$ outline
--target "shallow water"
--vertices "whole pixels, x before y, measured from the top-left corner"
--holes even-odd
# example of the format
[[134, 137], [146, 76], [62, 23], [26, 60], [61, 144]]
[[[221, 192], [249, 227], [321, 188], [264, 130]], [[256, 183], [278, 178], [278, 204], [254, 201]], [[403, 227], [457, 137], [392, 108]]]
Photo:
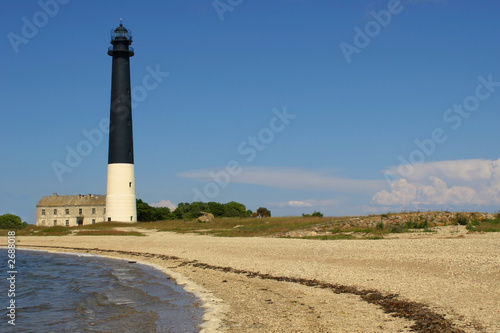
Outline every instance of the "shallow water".
[[198, 298], [186, 292], [169, 277], [149, 266], [96, 256], [76, 254], [57, 254], [38, 251], [16, 250], [16, 286], [15, 297], [8, 297], [7, 292], [9, 287], [6, 249], [0, 249], [0, 271], [4, 281], [0, 291], [0, 305], [5, 310], [11, 299], [15, 299], [16, 311], [15, 326], [8, 324], [7, 310], [2, 311], [3, 315], [0, 324], [0, 331], [5, 332], [164, 332], [198, 332], [203, 317], [202, 304]]

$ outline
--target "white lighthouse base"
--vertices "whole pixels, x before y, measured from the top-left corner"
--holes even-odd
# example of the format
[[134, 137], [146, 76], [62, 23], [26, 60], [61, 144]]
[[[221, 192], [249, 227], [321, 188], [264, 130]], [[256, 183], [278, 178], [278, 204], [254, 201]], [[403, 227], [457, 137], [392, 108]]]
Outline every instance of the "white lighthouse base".
[[116, 163], [114, 164], [108, 164], [107, 192], [106, 201], [106, 221], [127, 222], [137, 222], [136, 198], [135, 187], [134, 164]]

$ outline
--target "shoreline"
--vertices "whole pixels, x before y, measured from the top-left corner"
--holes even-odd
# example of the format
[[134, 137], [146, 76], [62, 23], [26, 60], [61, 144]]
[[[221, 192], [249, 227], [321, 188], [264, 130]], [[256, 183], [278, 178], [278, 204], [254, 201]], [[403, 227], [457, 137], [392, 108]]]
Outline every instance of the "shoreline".
[[30, 246], [16, 249], [18, 250], [35, 251], [54, 253], [61, 253], [72, 255], [88, 254], [92, 256], [124, 261], [131, 261], [149, 267], [153, 268], [172, 279], [187, 292], [195, 295], [201, 302], [203, 306], [203, 321], [199, 328], [201, 333], [219, 332], [222, 330], [221, 323], [225, 316], [225, 307], [221, 300], [215, 297], [211, 292], [180, 274], [164, 266], [153, 263], [147, 260], [147, 256], [139, 259], [135, 256], [114, 254], [116, 255], [104, 254], [97, 251], [92, 251], [81, 249], [65, 249], [54, 247], [49, 247], [40, 249], [40, 247], [28, 247]]
[[[407, 239], [327, 241], [295, 239], [258, 238], [227, 238], [153, 231], [144, 237], [124, 236], [19, 236], [18, 248], [38, 249], [51, 247], [55, 252], [86, 252], [118, 259], [123, 258], [161, 267], [172, 273], [177, 273], [208, 291], [207, 299], [216, 299], [215, 303], [223, 309], [213, 320], [219, 324], [217, 331], [240, 332], [279, 332], [283, 331], [306, 332], [316, 331], [327, 332], [433, 332], [424, 325], [430, 324], [417, 315], [433, 315], [442, 329], [435, 332], [495, 332], [500, 330], [500, 320], [497, 315], [500, 281], [498, 270], [500, 259], [496, 253], [500, 242], [500, 234], [468, 234], [458, 238], [434, 235]], [[398, 305], [391, 309], [391, 302]]]

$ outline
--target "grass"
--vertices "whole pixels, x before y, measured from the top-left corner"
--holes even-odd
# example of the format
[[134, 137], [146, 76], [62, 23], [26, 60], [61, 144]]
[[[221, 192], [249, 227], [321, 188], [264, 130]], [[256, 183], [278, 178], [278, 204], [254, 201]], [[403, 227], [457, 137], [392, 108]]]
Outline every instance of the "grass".
[[495, 219], [491, 220], [486, 220], [482, 221], [474, 220], [469, 222], [466, 227], [468, 231], [475, 232], [500, 232], [500, 217], [497, 216]]
[[131, 225], [130, 223], [112, 222], [102, 222], [100, 223], [90, 224], [74, 227], [71, 228], [74, 229], [79, 229], [77, 230], [86, 229], [94, 230], [107, 229], [119, 227], [130, 227]]
[[[142, 229], [151, 229], [181, 233], [192, 233], [225, 237], [287, 237], [291, 238], [289, 232], [312, 231], [316, 231], [318, 235], [310, 236], [306, 235], [292, 238], [298, 238], [322, 240], [363, 239], [383, 239], [385, 235], [392, 233], [425, 232], [434, 232], [426, 218], [417, 216], [408, 221], [397, 224], [390, 224], [382, 221], [371, 227], [341, 227], [341, 224], [349, 223], [351, 217], [284, 217], [262, 218], [216, 218], [213, 223], [201, 223], [196, 221], [172, 220], [153, 222], [125, 223], [105, 222], [74, 227], [55, 226], [49, 227], [28, 226], [24, 229], [16, 231], [16, 235], [36, 235], [47, 236], [52, 235], [56, 236], [69, 234], [73, 231], [78, 235], [119, 235], [144, 236], [140, 231], [131, 232], [113, 229], [122, 227]], [[466, 223], [468, 230], [474, 232], [500, 232], [500, 215], [493, 220], [477, 221], [460, 214], [454, 223], [461, 224]]]
[[44, 228], [37, 232], [37, 235], [48, 236], [61, 236], [69, 234], [71, 232], [70, 228], [63, 226], [51, 226], [53, 227]]
[[[17, 236], [23, 236], [32, 235], [43, 228], [32, 225], [28, 225], [28, 226], [22, 229], [15, 230], [16, 237]], [[10, 230], [6, 229], [0, 229], [0, 236], [7, 236]]]
[[374, 227], [359, 227], [341, 228], [339, 224], [346, 218], [316, 217], [278, 217], [276, 218], [265, 218], [261, 219], [251, 218], [216, 218], [213, 223], [201, 223], [194, 221], [186, 221], [178, 220], [136, 224], [136, 227], [156, 229], [162, 231], [168, 231], [182, 233], [194, 233], [226, 237], [264, 237], [269, 236], [290, 237], [286, 235], [280, 236], [289, 232], [301, 230], [310, 230], [314, 227], [316, 231], [330, 233], [325, 235], [294, 237], [295, 238], [326, 240], [355, 239], [383, 239], [385, 234], [396, 233], [422, 231], [428, 232], [433, 231], [426, 219], [411, 221], [394, 225], [385, 224], [381, 222]]
[[[135, 226], [128, 223], [106, 222], [104, 223], [99, 223], [73, 227], [59, 226], [50, 226], [52, 227], [29, 225], [25, 229], [16, 230], [16, 236], [61, 236], [70, 234], [72, 231], [76, 231], [76, 235], [122, 235], [143, 236], [144, 234], [136, 232], [113, 230], [113, 228], [122, 227], [128, 227]], [[8, 230], [0, 230], [0, 236], [7, 236]]]
[[273, 218], [216, 218], [213, 223], [200, 223], [195, 221], [172, 220], [147, 223], [139, 223], [134, 226], [149, 229], [157, 229], [161, 231], [168, 231], [184, 233], [192, 233], [207, 234], [224, 237], [245, 237], [268, 236], [301, 229], [306, 229], [319, 224], [323, 224], [332, 220], [331, 218], [317, 217], [277, 217]]

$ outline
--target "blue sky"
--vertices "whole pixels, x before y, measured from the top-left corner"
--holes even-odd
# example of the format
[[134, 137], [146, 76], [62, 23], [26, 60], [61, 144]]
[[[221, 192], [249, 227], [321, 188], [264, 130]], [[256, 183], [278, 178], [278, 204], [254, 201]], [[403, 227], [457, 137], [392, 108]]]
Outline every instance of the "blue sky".
[[318, 212], [333, 216], [354, 215], [409, 210], [497, 211], [500, 207], [500, 157], [498, 151], [500, 115], [500, 20], [500, 3], [492, 1], [304, 1], [298, 0], [87, 1], [71, 0], [7, 1], [0, 15], [1, 55], [0, 99], [2, 103], [0, 185], [0, 214], [13, 213], [34, 224], [36, 204], [43, 195], [106, 193], [108, 143], [104, 123], [109, 116], [111, 59], [107, 54], [111, 29], [117, 27], [122, 16], [124, 25], [133, 32], [135, 55], [131, 60], [137, 196], [150, 204], [190, 202], [201, 199], [220, 202], [237, 201], [254, 210], [264, 205], [276, 216]]

